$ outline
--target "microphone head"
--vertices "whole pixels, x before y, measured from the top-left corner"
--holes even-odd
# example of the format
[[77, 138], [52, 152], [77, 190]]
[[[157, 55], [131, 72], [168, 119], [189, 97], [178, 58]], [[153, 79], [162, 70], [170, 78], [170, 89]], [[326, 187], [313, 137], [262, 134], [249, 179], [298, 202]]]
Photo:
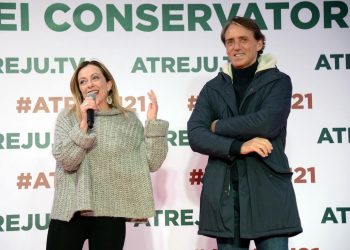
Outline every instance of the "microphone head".
[[90, 97], [94, 100], [96, 100], [96, 93], [94, 92], [89, 92], [87, 95], [87, 97]]

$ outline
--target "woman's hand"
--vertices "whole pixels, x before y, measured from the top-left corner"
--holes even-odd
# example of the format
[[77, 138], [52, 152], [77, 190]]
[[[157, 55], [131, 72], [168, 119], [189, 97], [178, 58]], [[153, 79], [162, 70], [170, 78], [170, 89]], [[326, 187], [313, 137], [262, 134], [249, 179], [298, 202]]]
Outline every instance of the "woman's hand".
[[96, 103], [93, 97], [87, 96], [81, 104], [80, 107], [81, 117], [82, 119], [80, 124], [80, 128], [85, 132], [87, 132], [88, 128], [87, 121], [87, 110], [90, 109], [96, 110]]
[[147, 93], [150, 101], [147, 112], [147, 119], [150, 120], [156, 120], [157, 118], [158, 107], [156, 94], [155, 94], [153, 90], [152, 90]]

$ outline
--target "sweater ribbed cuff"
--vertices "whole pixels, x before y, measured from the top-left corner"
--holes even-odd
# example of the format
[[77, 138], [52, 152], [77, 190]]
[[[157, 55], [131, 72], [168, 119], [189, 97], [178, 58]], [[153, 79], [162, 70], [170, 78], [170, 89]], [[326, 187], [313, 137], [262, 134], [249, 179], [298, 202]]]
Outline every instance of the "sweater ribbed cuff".
[[158, 120], [146, 120], [145, 125], [145, 137], [159, 137], [166, 136], [168, 132], [169, 122], [164, 120], [156, 119]]

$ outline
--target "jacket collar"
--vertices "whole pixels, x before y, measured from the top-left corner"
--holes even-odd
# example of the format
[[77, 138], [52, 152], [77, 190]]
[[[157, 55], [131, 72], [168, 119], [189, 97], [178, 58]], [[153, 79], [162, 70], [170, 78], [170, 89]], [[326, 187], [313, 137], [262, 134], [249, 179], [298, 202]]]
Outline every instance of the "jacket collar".
[[[275, 58], [272, 54], [263, 54], [265, 55], [261, 55], [258, 59], [258, 66], [256, 72], [257, 73], [267, 69], [276, 68], [276, 64], [277, 62]], [[231, 63], [226, 63], [222, 68], [222, 72], [230, 76], [231, 80], [233, 78], [232, 73]]]
[[[210, 83], [210, 87], [218, 91], [223, 98], [234, 114], [238, 114], [238, 107], [235, 105], [236, 101], [236, 95], [232, 86], [232, 74], [231, 63], [227, 63], [222, 67], [222, 71], [218, 77], [223, 77], [218, 85], [216, 81], [211, 84]], [[276, 69], [276, 59], [270, 54], [263, 54], [258, 59], [258, 66], [256, 71], [255, 76], [257, 76], [259, 72], [270, 69]], [[268, 82], [275, 79], [277, 76], [273, 77], [272, 75], [267, 78], [261, 79], [259, 86], [255, 86], [253, 87], [250, 85], [247, 90], [246, 96], [242, 102], [243, 103], [247, 96], [253, 93], [262, 86]]]

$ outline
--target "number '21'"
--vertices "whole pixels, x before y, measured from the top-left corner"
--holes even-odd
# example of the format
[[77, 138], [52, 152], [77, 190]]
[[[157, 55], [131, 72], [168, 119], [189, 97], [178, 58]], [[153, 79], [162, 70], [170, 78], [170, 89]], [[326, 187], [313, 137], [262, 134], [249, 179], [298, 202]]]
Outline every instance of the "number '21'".
[[[292, 109], [311, 109], [313, 108], [313, 104], [312, 93], [308, 93], [303, 95], [304, 94], [296, 93], [292, 95], [292, 99], [296, 101], [292, 104]], [[306, 108], [305, 106], [306, 104]]]
[[294, 180], [294, 183], [316, 183], [315, 167], [306, 168], [300, 167], [298, 167], [294, 169], [290, 169], [296, 173], [296, 176]]

